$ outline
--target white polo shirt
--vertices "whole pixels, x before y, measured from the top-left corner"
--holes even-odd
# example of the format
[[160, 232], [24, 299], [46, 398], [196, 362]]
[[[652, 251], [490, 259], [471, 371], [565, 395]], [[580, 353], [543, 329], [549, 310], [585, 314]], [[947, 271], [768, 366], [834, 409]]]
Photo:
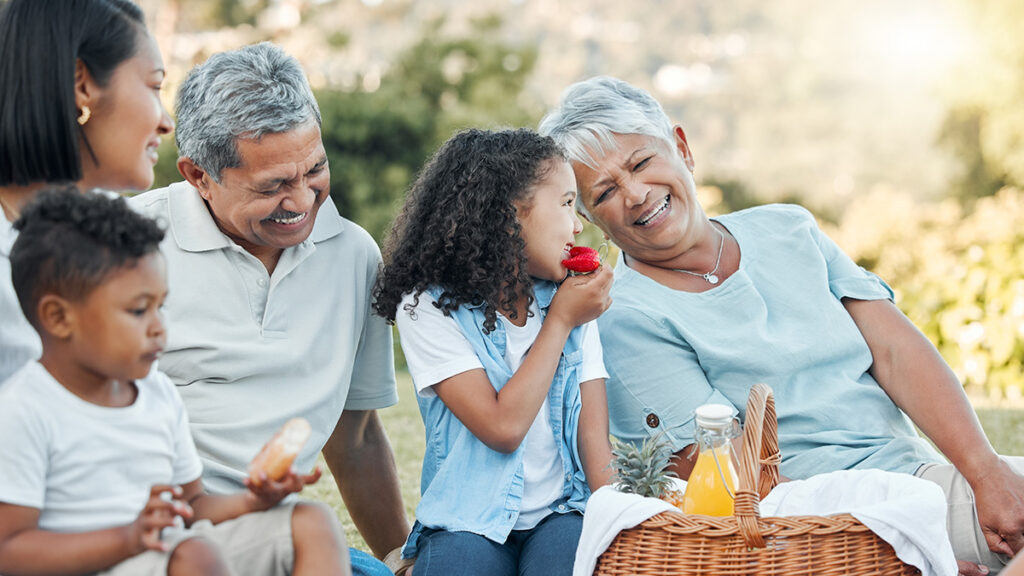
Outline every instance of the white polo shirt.
[[379, 249], [369, 234], [357, 225], [341, 217], [329, 197], [320, 208], [309, 239], [285, 250], [271, 276], [262, 263], [221, 232], [195, 188], [183, 181], [130, 199], [131, 205], [162, 221], [169, 231], [161, 247], [168, 264], [169, 295], [165, 307], [169, 341], [158, 366], [176, 383], [188, 410], [193, 436], [203, 462], [205, 487], [216, 494], [240, 490], [248, 463], [278, 427], [291, 417], [304, 416], [312, 425], [313, 435], [294, 465], [301, 471], [308, 471], [335, 427], [343, 410], [371, 410], [396, 404], [391, 328], [370, 308], [371, 291], [381, 259]]

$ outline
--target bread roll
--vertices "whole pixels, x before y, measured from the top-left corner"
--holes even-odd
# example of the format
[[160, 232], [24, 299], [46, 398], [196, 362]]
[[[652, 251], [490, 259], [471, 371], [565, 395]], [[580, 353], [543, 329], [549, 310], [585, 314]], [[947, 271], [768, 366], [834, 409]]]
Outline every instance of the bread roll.
[[304, 418], [298, 417], [290, 420], [278, 431], [274, 435], [251, 462], [248, 469], [251, 482], [258, 487], [263, 483], [259, 473], [265, 472], [268, 479], [275, 481], [282, 479], [287, 474], [299, 452], [307, 441], [311, 433], [310, 424]]

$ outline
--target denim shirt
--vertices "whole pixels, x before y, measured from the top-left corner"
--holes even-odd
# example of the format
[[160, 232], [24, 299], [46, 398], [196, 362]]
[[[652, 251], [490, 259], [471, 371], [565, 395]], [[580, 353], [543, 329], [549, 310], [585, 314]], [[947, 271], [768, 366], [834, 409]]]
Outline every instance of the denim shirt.
[[[421, 480], [421, 498], [416, 511], [417, 520], [403, 551], [405, 557], [416, 557], [419, 538], [425, 528], [476, 533], [503, 544], [517, 521], [524, 489], [523, 442], [513, 453], [505, 454], [491, 449], [476, 437], [447, 407], [438, 396], [417, 396], [419, 407], [426, 431], [426, 445]], [[584, 474], [577, 443], [577, 431], [581, 406], [579, 374], [583, 355], [581, 326], [571, 331], [563, 350], [548, 395], [551, 425], [560, 454], [564, 476], [562, 497], [551, 506], [553, 512], [583, 511], [590, 492]], [[464, 304], [450, 314], [474, 349], [493, 387], [499, 391], [513, 375], [504, 358], [507, 339], [504, 325], [499, 321], [492, 332], [484, 334], [484, 306]], [[543, 322], [557, 286], [549, 281], [537, 281], [533, 288]], [[436, 287], [426, 290], [435, 300], [439, 300], [442, 290]]]

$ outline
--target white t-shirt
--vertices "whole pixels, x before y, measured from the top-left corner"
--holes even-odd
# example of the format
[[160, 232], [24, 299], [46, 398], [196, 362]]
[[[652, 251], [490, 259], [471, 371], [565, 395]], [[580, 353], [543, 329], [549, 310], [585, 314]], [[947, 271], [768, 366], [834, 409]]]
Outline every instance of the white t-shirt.
[[[434, 396], [433, 385], [465, 371], [484, 367], [455, 321], [436, 308], [429, 294], [420, 294], [414, 320], [403, 308], [414, 301], [411, 293], [404, 297], [396, 315], [401, 344], [417, 393], [424, 396]], [[563, 481], [561, 460], [550, 421], [549, 403], [546, 397], [524, 440], [524, 492], [518, 519], [513, 529], [522, 530], [533, 528], [550, 513], [549, 506], [561, 496]], [[518, 369], [539, 334], [542, 324], [536, 300], [530, 309], [533, 314], [522, 327], [516, 326], [499, 313], [498, 318], [506, 332], [505, 362], [513, 372]], [[583, 325], [583, 355], [580, 382], [607, 378], [602, 357], [602, 351], [596, 321]]]
[[[12, 283], [10, 254], [18, 235], [11, 221], [7, 220], [1, 207], [0, 209], [0, 386], [22, 366], [41, 357], [42, 347], [39, 335], [25, 317], [23, 313]], [[102, 194], [110, 198], [120, 197], [117, 193], [106, 190], [93, 188], [87, 192]]]
[[198, 479], [202, 473], [201, 464], [189, 432], [187, 414], [175, 388], [167, 377], [155, 369], [145, 378], [135, 382], [139, 394], [131, 406], [117, 408], [105, 407], [86, 402], [66, 389], [38, 362], [30, 362], [13, 375], [0, 391], [0, 502], [40, 509], [39, 528], [56, 532], [85, 532], [133, 523], [148, 500], [151, 487], [157, 484], [182, 484]]
[[272, 275], [260, 261], [220, 231], [195, 187], [183, 182], [135, 196], [128, 203], [167, 224], [168, 233], [160, 246], [168, 266], [169, 296], [164, 306], [169, 338], [159, 366], [177, 386], [188, 410], [192, 433], [203, 462], [205, 488], [214, 493], [232, 493], [242, 489], [248, 463], [287, 420], [300, 415], [310, 422], [313, 433], [294, 464], [297, 470], [309, 471], [337, 424], [343, 410], [374, 410], [397, 403], [391, 327], [371, 310], [370, 296], [380, 261], [380, 251], [368, 232], [340, 216], [329, 197], [320, 207], [311, 234], [305, 241], [284, 250]]
[[10, 253], [18, 233], [0, 210], [0, 388], [6, 379], [27, 363], [40, 357], [42, 350], [39, 336], [23, 314], [12, 283]]

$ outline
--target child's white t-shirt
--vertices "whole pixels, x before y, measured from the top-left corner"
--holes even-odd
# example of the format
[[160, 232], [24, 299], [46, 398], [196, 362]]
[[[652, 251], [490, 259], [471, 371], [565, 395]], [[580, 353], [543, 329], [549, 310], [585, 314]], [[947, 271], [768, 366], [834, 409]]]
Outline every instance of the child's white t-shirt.
[[[429, 294], [420, 294], [419, 304], [415, 309], [415, 320], [405, 312], [405, 305], [414, 303], [412, 295], [407, 294], [399, 306], [396, 317], [402, 347], [417, 393], [423, 396], [434, 396], [433, 385], [465, 371], [483, 367], [474, 350], [454, 320], [435, 307]], [[531, 529], [550, 513], [549, 506], [561, 496], [563, 481], [561, 460], [551, 427], [549, 402], [546, 397], [524, 440], [524, 493], [514, 530]], [[518, 369], [539, 333], [542, 323], [536, 301], [531, 306], [526, 324], [520, 328], [498, 314], [506, 333], [505, 361], [513, 372]], [[583, 325], [583, 355], [579, 382], [607, 378], [597, 324], [593, 321]]]
[[201, 477], [202, 467], [189, 431], [187, 414], [176, 389], [167, 377], [154, 368], [146, 378], [135, 382], [139, 394], [131, 406], [116, 408], [99, 406], [83, 400], [65, 388], [38, 362], [30, 362], [12, 376], [0, 390], [0, 502], [40, 509], [39, 528], [56, 532], [85, 532], [133, 523], [148, 500], [151, 486], [158, 484], [182, 485]]

